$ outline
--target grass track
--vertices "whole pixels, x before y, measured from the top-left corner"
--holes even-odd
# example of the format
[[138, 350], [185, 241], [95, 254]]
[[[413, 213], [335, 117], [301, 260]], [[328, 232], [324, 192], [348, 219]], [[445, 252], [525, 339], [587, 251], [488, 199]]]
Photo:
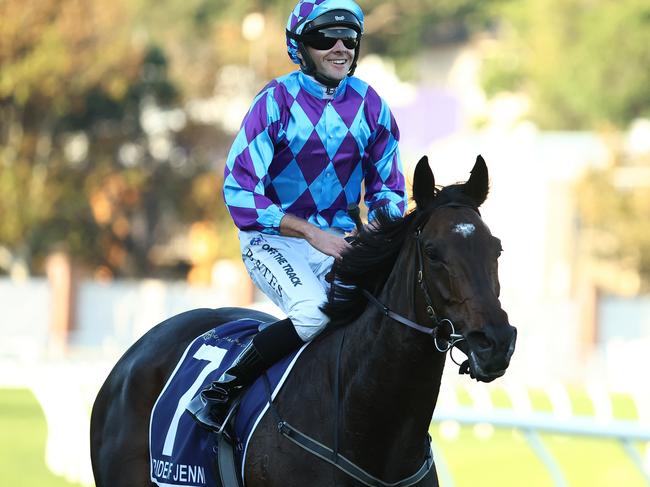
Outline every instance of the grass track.
[[47, 428], [43, 412], [33, 394], [28, 389], [0, 389], [0, 487], [72, 487], [76, 485], [52, 474], [48, 469], [45, 463], [45, 449]]
[[[550, 475], [532, 452], [523, 436], [518, 431], [498, 429], [487, 439], [478, 438], [472, 427], [462, 427], [454, 440], [441, 436], [438, 424], [433, 424], [431, 430], [433, 439], [454, 476], [454, 487], [553, 487]], [[46, 467], [44, 457], [46, 434], [46, 425], [42, 410], [32, 393], [25, 389], [0, 389], [0, 487], [76, 487], [64, 479], [53, 475]], [[644, 481], [618, 444], [612, 441], [552, 435], [543, 435], [544, 442], [559, 463], [570, 487], [645, 487]], [[634, 404], [626, 395], [612, 395], [614, 416], [620, 419], [635, 419], [637, 415]], [[573, 411], [592, 414], [591, 404], [581, 391], [571, 391]], [[530, 394], [534, 409], [542, 411], [550, 411], [550, 404], [542, 391], [532, 390]], [[491, 393], [496, 407], [511, 407], [508, 398], [497, 389]], [[459, 391], [461, 403], [471, 403]]]
[[[515, 430], [495, 429], [493, 434], [485, 440], [475, 433], [474, 427], [461, 427], [458, 436], [453, 439], [441, 435], [439, 426], [434, 423], [430, 431], [434, 442], [443, 455], [454, 479], [454, 487], [554, 487], [551, 475], [530, 448], [522, 433]], [[570, 436], [541, 434], [544, 444], [558, 463], [569, 486], [574, 487], [648, 487], [643, 478], [617, 441]], [[634, 420], [639, 416], [634, 403], [629, 396], [622, 394], [611, 394], [612, 415], [617, 419]], [[568, 390], [573, 415], [593, 415], [595, 411], [586, 391], [580, 387], [572, 387]], [[552, 405], [544, 390], [532, 389], [528, 391], [533, 410], [540, 412], [552, 412]], [[508, 409], [513, 407], [503, 389], [492, 388], [491, 399], [495, 407]], [[457, 392], [458, 403], [465, 406], [472, 406], [472, 400], [464, 389], [460, 388]], [[638, 444], [638, 451], [643, 455], [644, 445]]]
[[[442, 437], [437, 426], [433, 425], [431, 430], [433, 441], [442, 453], [453, 476], [455, 487], [493, 486], [497, 487], [553, 487], [552, 478], [541, 462], [535, 455], [522, 434], [514, 430], [496, 429], [489, 439], [480, 439], [475, 435], [472, 427], [462, 427], [457, 438], [450, 440]], [[566, 480], [571, 487], [647, 487], [643, 479], [625, 453], [620, 445], [612, 441], [553, 435], [542, 435], [544, 443], [559, 463]]]

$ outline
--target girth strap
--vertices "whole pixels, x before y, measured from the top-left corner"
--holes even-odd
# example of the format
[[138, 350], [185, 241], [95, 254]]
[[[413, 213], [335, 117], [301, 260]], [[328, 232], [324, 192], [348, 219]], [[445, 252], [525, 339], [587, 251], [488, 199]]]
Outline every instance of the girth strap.
[[427, 450], [425, 461], [418, 471], [409, 477], [393, 483], [385, 482], [373, 476], [342, 455], [293, 427], [281, 418], [272, 400], [271, 393], [271, 387], [268, 378], [265, 373], [264, 378], [268, 394], [269, 408], [276, 419], [279, 432], [292, 442], [305, 450], [329, 463], [366, 486], [373, 487], [407, 487], [415, 485], [428, 474], [433, 465], [433, 458], [429, 436], [426, 441]]
[[308, 436], [293, 427], [285, 421], [278, 422], [278, 428], [281, 434], [297, 445], [309, 452], [319, 457], [365, 485], [373, 487], [406, 487], [411, 486], [417, 483], [427, 475], [433, 464], [432, 454], [430, 444], [428, 446], [427, 455], [423, 464], [417, 472], [409, 477], [394, 483], [388, 483], [380, 480], [370, 474], [353, 463], [341, 454], [337, 454], [331, 449]]
[[223, 487], [240, 487], [241, 483], [237, 474], [237, 470], [235, 464], [233, 447], [230, 441], [227, 439], [225, 434], [217, 434], [217, 455], [218, 467], [221, 485]]

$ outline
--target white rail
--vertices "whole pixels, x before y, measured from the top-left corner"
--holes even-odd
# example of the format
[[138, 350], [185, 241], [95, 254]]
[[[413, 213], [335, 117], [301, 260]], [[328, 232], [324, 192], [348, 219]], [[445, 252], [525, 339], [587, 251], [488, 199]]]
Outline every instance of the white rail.
[[[650, 442], [650, 427], [643, 425], [636, 421], [610, 419], [606, 421], [590, 417], [576, 417], [558, 418], [556, 414], [544, 413], [530, 413], [519, 415], [510, 410], [502, 410], [494, 409], [489, 412], [480, 412], [472, 408], [459, 406], [452, 409], [435, 410], [433, 422], [453, 421], [462, 425], [489, 424], [496, 428], [516, 429], [522, 432], [534, 452], [550, 472], [556, 487], [569, 487], [558, 463], [544, 444], [540, 433], [546, 433], [573, 436], [585, 436], [619, 441], [626, 453], [638, 469], [648, 485], [650, 487], [650, 474], [646, 468], [639, 452], [633, 442]], [[448, 487], [453, 487], [453, 479], [441, 456], [437, 454], [436, 463], [440, 476]]]

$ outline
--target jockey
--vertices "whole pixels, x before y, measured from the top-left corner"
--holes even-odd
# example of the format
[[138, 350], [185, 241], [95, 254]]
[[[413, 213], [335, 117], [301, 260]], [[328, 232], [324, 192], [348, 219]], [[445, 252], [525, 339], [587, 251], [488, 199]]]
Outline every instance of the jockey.
[[380, 208], [394, 216], [403, 216], [406, 205], [405, 181], [398, 148], [399, 130], [388, 106], [368, 84], [353, 75], [358, 59], [364, 19], [362, 9], [353, 0], [300, 0], [289, 17], [286, 32], [288, 55], [301, 69], [269, 82], [255, 98], [227, 157], [223, 190], [225, 202], [239, 232], [242, 258], [255, 285], [286, 314], [287, 318], [263, 327], [224, 375], [190, 403], [188, 410], [202, 425], [219, 430], [233, 396], [279, 359], [319, 334], [328, 322], [320, 307], [326, 302], [329, 285], [325, 277], [349, 245], [344, 237], [356, 227], [347, 209], [358, 204], [363, 181], [369, 222], [373, 220]]

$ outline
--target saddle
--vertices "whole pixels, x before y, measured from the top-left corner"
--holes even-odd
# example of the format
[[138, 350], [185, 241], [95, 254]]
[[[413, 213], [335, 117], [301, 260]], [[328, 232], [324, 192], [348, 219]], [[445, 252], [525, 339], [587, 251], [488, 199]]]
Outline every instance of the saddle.
[[218, 434], [201, 427], [185, 409], [190, 401], [228, 369], [237, 356], [257, 332], [261, 322], [247, 319], [221, 325], [196, 338], [187, 348], [164, 387], [153, 408], [150, 425], [151, 483], [168, 486], [181, 485], [240, 487], [248, 442], [263, 414], [267, 411], [269, 395], [265, 381], [269, 380], [271, 396], [276, 397], [304, 346], [268, 369], [264, 376], [252, 383], [239, 397], [230, 410], [226, 434]]

